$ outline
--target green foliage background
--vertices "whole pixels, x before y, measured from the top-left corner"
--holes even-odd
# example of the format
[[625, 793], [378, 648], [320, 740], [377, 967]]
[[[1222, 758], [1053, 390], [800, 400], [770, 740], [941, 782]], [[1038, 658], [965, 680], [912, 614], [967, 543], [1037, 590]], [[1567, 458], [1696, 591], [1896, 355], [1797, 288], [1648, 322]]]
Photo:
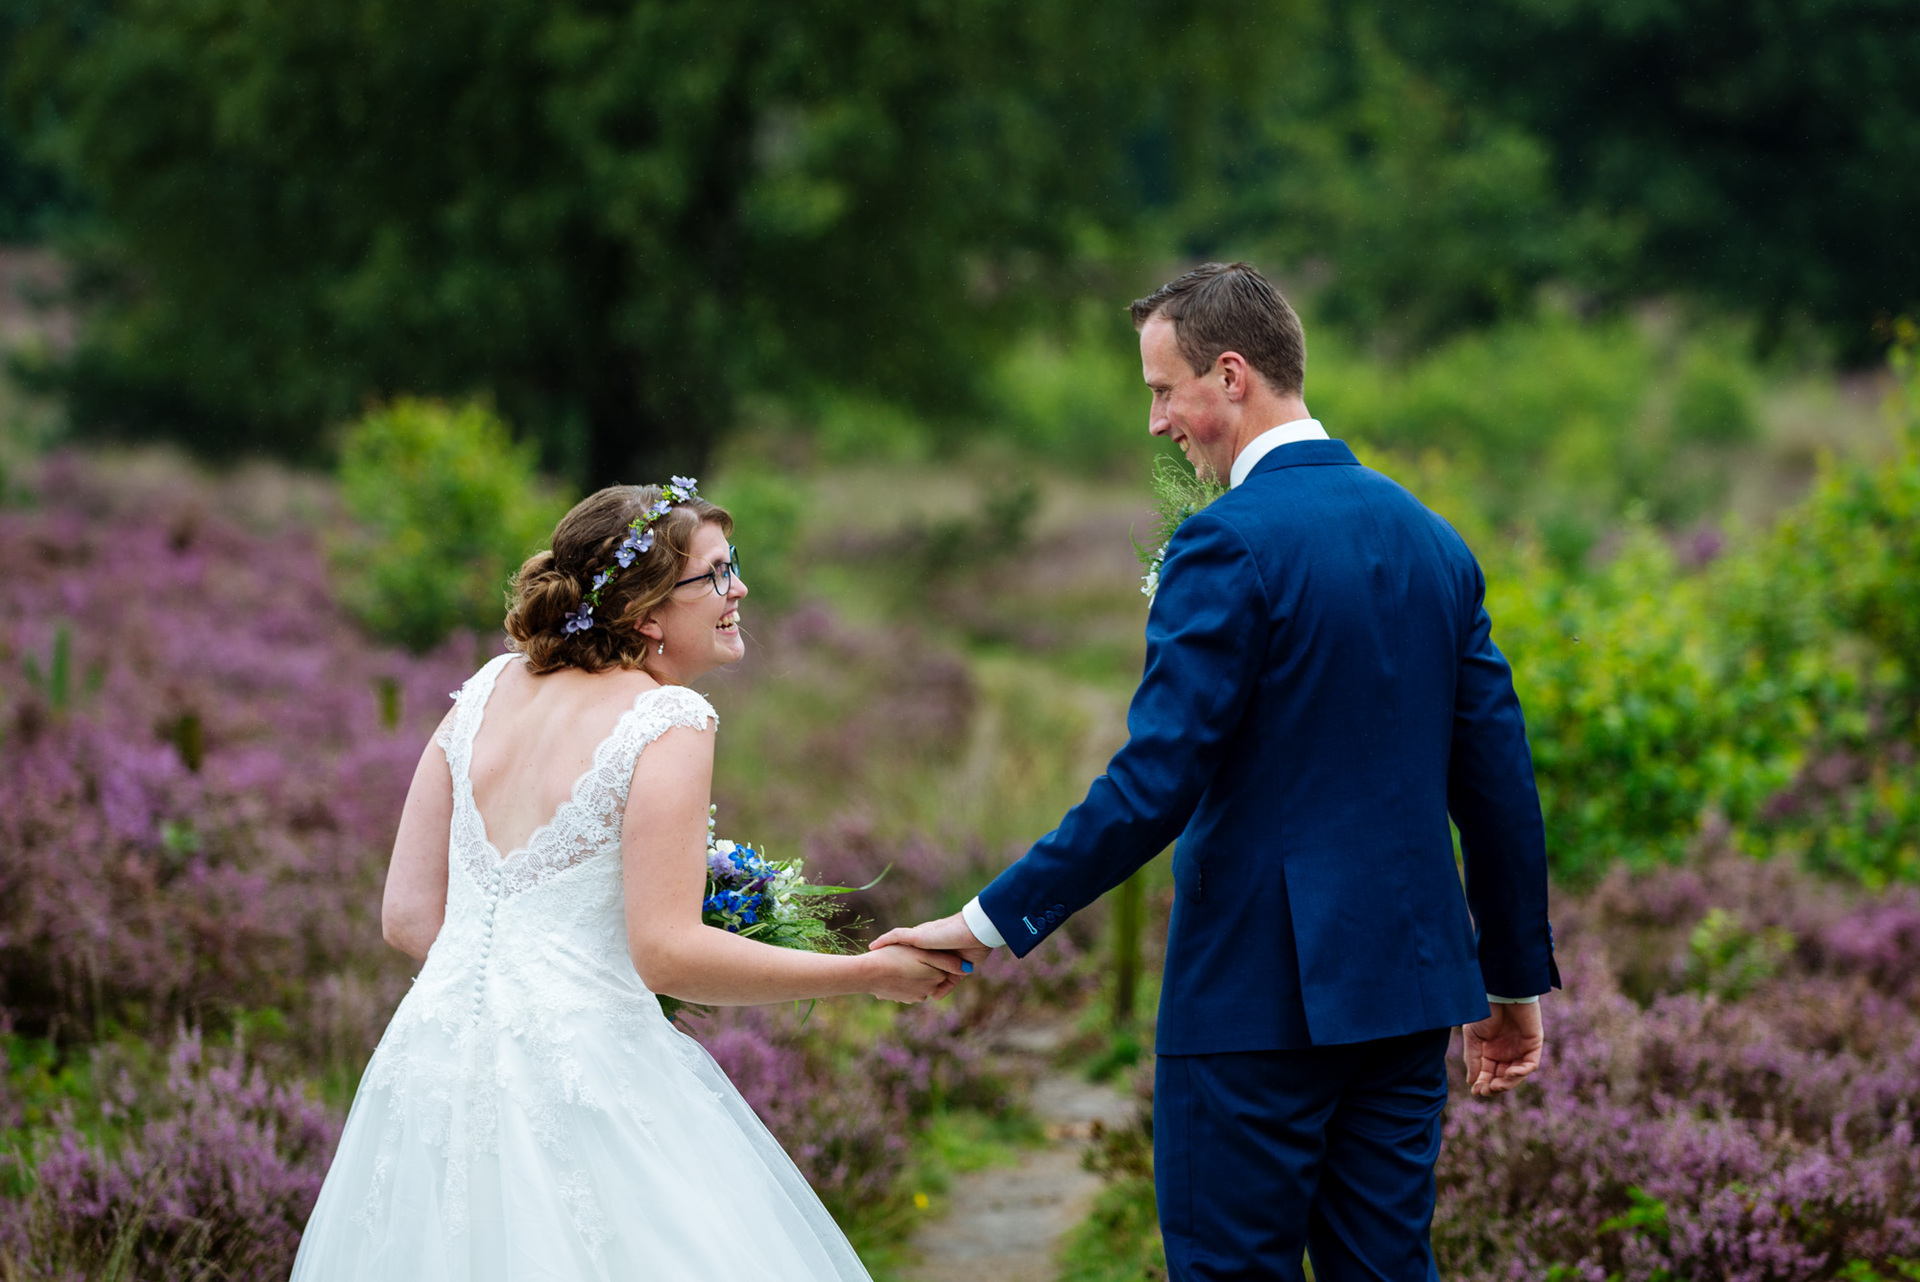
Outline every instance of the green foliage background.
[[334, 550], [342, 600], [374, 633], [421, 653], [459, 627], [487, 637], [499, 633], [508, 583], [524, 558], [548, 544], [553, 526], [569, 505], [537, 475], [531, 445], [514, 443], [503, 421], [481, 404], [449, 405], [406, 397], [365, 414], [344, 432], [340, 449], [340, 494], [356, 527], [336, 539]]
[[[697, 467], [753, 407], [774, 398], [832, 442], [909, 439], [903, 415], [948, 444], [989, 427], [1073, 455], [1102, 436], [1104, 388], [1008, 409], [1007, 381], [1036, 383], [1031, 365], [1117, 323], [1113, 304], [1198, 256], [1250, 255], [1285, 278], [1323, 335], [1408, 360], [1475, 329], [1533, 318], [1544, 295], [1604, 316], [1649, 294], [1677, 294], [1752, 320], [1721, 347], [1821, 348], [1872, 360], [1888, 319], [1920, 304], [1920, 255], [1906, 226], [1920, 192], [1920, 10], [1881, 0], [1743, 7], [1724, 0], [1406, 5], [1397, 0], [1191, 6], [1051, 0], [881, 7], [805, 2], [386, 0], [6, 0], [0, 7], [7, 131], [0, 144], [0, 231], [59, 245], [85, 322], [76, 350], [27, 362], [86, 430], [322, 460], [333, 428], [373, 397], [489, 395], [552, 469], [583, 486]], [[1675, 399], [1673, 429], [1711, 444], [1741, 420], [1721, 388]], [[1668, 354], [1625, 350], [1627, 383]], [[1705, 359], [1673, 375], [1709, 383], [1719, 378]], [[1496, 329], [1486, 359], [1509, 359]]]

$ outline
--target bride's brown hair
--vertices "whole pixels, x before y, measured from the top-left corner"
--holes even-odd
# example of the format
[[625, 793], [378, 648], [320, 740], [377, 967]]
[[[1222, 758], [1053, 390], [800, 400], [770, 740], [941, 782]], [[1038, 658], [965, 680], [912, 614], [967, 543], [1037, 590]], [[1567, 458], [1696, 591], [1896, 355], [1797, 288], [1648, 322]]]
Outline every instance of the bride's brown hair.
[[[530, 670], [539, 675], [570, 666], [594, 673], [616, 668], [644, 668], [648, 641], [637, 629], [666, 600], [684, 573], [693, 540], [702, 524], [713, 523], [730, 537], [734, 521], [723, 508], [697, 497], [677, 503], [649, 527], [655, 536], [654, 546], [623, 570], [614, 556], [631, 523], [662, 497], [661, 486], [609, 486], [580, 501], [556, 525], [550, 547], [525, 560], [511, 584], [505, 625], [513, 649], [525, 654]], [[569, 616], [576, 614], [598, 571], [613, 568], [616, 576], [602, 589], [592, 628], [568, 634], [563, 630]]]

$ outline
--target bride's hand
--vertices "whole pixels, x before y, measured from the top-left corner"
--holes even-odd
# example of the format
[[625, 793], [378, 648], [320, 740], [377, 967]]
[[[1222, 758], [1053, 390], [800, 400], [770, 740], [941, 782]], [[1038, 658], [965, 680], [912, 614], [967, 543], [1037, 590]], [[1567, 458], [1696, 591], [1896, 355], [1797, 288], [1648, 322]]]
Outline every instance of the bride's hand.
[[945, 995], [955, 985], [967, 966], [963, 959], [950, 953], [925, 950], [907, 945], [893, 945], [876, 949], [857, 959], [867, 968], [867, 991], [882, 999], [912, 1004]]

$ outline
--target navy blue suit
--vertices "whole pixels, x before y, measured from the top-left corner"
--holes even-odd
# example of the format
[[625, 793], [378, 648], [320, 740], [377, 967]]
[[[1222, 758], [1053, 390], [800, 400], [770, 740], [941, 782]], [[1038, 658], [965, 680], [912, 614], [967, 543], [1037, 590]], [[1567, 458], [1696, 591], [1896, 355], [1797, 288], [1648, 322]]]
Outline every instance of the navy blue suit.
[[[1256, 1226], [1234, 1244], [1242, 1218], [1183, 1231], [1167, 1201], [1189, 1201], [1202, 1220], [1255, 1179], [1276, 1195], [1314, 1202], [1296, 1209], [1323, 1280], [1343, 1276], [1335, 1240], [1364, 1208], [1336, 1206], [1337, 1195], [1381, 1205], [1417, 1204], [1421, 1162], [1430, 1220], [1446, 1028], [1487, 1016], [1486, 993], [1525, 998], [1558, 986], [1548, 922], [1543, 824], [1511, 671], [1491, 639], [1481, 570], [1458, 534], [1393, 481], [1360, 465], [1342, 442], [1311, 440], [1282, 445], [1260, 460], [1243, 483], [1182, 524], [1169, 549], [1148, 623], [1146, 672], [1128, 713], [1129, 740], [1062, 823], [980, 893], [980, 906], [1020, 955], [1174, 841], [1175, 894], [1158, 1023], [1157, 1145], [1213, 1127], [1208, 1108], [1238, 1120], [1205, 1140], [1217, 1150], [1230, 1132], [1253, 1137], [1242, 1161], [1221, 1149], [1208, 1164], [1160, 1160], [1163, 1225], [1176, 1278], [1297, 1277], [1300, 1252], [1287, 1226]], [[1411, 1122], [1386, 1155], [1349, 1155], [1341, 1170], [1342, 1118], [1370, 1093]], [[1413, 1276], [1389, 1246], [1386, 1266], [1361, 1255], [1354, 1276]], [[1185, 1167], [1192, 1187], [1168, 1187], [1170, 1164]], [[1448, 824], [1459, 829], [1465, 888]], [[1400, 1227], [1425, 1239], [1426, 1219]]]

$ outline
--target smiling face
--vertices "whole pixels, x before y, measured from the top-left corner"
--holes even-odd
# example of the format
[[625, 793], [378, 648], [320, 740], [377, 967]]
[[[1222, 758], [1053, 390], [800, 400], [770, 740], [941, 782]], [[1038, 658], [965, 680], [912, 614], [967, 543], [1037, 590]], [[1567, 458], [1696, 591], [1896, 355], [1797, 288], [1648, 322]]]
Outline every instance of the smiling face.
[[1155, 314], [1139, 330], [1144, 379], [1152, 394], [1149, 428], [1152, 435], [1172, 438], [1202, 479], [1225, 479], [1230, 471], [1234, 454], [1232, 405], [1218, 368], [1196, 373], [1180, 350], [1172, 320]]
[[723, 596], [715, 593], [712, 582], [705, 575], [731, 561], [727, 536], [717, 524], [703, 523], [691, 542], [689, 553], [677, 579], [701, 578], [677, 588], [639, 629], [653, 641], [646, 659], [646, 669], [664, 681], [683, 685], [718, 666], [736, 662], [744, 656], [744, 642], [739, 629], [739, 604], [749, 591], [736, 573]]

